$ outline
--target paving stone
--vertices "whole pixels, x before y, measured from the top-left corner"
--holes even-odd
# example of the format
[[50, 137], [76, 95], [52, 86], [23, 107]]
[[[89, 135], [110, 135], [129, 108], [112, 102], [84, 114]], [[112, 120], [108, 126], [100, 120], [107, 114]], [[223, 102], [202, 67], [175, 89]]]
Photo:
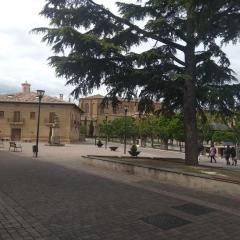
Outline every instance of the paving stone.
[[[171, 196], [133, 186], [117, 181], [113, 181], [104, 177], [88, 173], [77, 162], [65, 161], [63, 167], [58, 163], [57, 159], [49, 161], [35, 160], [12, 153], [0, 153], [0, 240], [17, 240], [21, 239], [28, 240], [80, 240], [84, 239], [93, 240], [154, 240], [158, 239], [165, 240], [175, 240], [182, 239], [186, 240], [209, 239], [228, 240], [238, 240], [240, 233], [239, 223], [240, 217], [220, 210], [203, 215], [192, 215], [174, 208], [172, 206], [183, 206], [192, 202], [177, 198], [180, 191]], [[148, 223], [138, 220], [150, 216], [156, 221], [156, 216], [161, 212], [174, 217], [173, 223], [175, 228], [164, 230], [151, 223], [148, 217]], [[179, 219], [188, 223], [180, 226], [176, 223]], [[12, 230], [12, 236], [8, 233]]]

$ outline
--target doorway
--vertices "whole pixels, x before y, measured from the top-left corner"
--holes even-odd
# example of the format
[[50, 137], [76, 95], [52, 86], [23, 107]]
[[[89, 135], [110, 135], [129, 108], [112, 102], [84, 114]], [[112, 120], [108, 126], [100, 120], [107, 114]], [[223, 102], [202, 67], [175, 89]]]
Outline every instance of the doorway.
[[19, 128], [13, 128], [11, 131], [11, 140], [14, 141], [20, 141], [21, 139], [21, 129]]

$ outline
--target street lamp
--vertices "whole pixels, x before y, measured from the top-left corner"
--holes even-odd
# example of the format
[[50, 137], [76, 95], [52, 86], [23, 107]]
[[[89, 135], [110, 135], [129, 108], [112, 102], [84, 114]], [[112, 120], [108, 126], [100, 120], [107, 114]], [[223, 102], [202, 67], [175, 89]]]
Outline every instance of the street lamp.
[[126, 118], [128, 109], [126, 106], [124, 109], [124, 154], [126, 154], [126, 146], [127, 142], [125, 141], [127, 141], [126, 130]]
[[105, 142], [105, 150], [107, 148], [108, 136], [108, 116], [106, 116], [106, 130], [105, 139], [106, 137]]
[[38, 115], [37, 130], [36, 144], [35, 148], [36, 146], [35, 152], [35, 156], [38, 157], [38, 148], [39, 136], [39, 132], [40, 116], [40, 109], [41, 101], [44, 95], [45, 91], [43, 90], [37, 90], [38, 104]]

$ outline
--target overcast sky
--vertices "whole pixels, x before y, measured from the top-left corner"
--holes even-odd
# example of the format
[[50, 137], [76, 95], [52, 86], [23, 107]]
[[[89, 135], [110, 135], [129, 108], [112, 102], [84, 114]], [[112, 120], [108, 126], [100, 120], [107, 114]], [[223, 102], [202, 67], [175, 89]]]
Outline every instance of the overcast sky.
[[[67, 98], [73, 88], [65, 86], [65, 80], [56, 78], [54, 70], [47, 63], [47, 58], [52, 54], [49, 47], [44, 43], [41, 42], [41, 36], [37, 36], [29, 33], [30, 30], [36, 27], [42, 27], [48, 24], [47, 20], [39, 16], [39, 13], [44, 6], [45, 0], [14, 0], [10, 1], [2, 1], [0, 11], [0, 45], [1, 49], [0, 54], [0, 93], [20, 92], [20, 84], [26, 81], [32, 85], [31, 90], [44, 89], [48, 95], [59, 95], [61, 92]], [[240, 49], [239, 44], [234, 46], [229, 46], [225, 48], [227, 54], [231, 61], [232, 65], [231, 67], [238, 73], [238, 79], [240, 74], [240, 66], [239, 62], [240, 54]], [[97, 0], [96, 2], [101, 3], [113, 10], [115, 0]], [[104, 89], [100, 92], [104, 93]]]

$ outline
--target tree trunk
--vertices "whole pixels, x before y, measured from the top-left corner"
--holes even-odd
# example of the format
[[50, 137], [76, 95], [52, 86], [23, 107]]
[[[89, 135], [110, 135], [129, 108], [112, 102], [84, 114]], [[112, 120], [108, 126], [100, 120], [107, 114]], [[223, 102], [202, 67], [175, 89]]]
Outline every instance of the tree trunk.
[[151, 146], [153, 149], [154, 145], [154, 139], [152, 135], [151, 137]]
[[194, 25], [193, 21], [191, 17], [193, 11], [192, 10], [190, 5], [188, 9], [187, 32], [187, 43], [185, 53], [186, 75], [185, 79], [184, 88], [184, 105], [183, 103], [184, 111], [184, 117], [185, 139], [185, 163], [188, 165], [198, 165], [197, 137], [196, 116], [196, 78], [195, 71], [196, 67], [195, 58]]
[[163, 148], [164, 150], [168, 150], [168, 139], [163, 139]]

